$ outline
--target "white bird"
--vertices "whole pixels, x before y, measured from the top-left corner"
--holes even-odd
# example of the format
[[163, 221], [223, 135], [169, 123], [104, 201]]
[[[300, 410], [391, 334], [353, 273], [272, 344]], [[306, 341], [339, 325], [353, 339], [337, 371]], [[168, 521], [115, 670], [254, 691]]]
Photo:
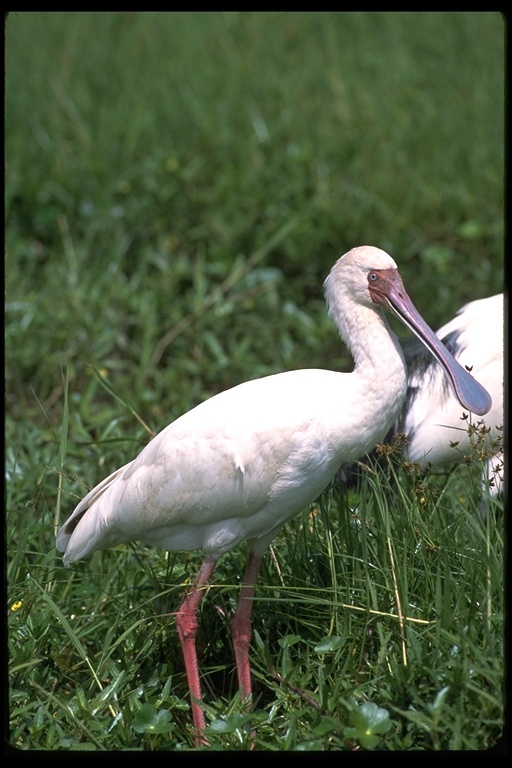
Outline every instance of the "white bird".
[[446, 368], [456, 396], [465, 409], [482, 415], [492, 406], [488, 393], [453, 359], [415, 309], [404, 288], [394, 260], [379, 248], [367, 246], [352, 249], [335, 263], [324, 285], [329, 312], [356, 361], [352, 374], [316, 369], [290, 371], [250, 381], [210, 398], [170, 424], [149, 443], [135, 459], [110, 475], [86, 495], [57, 534], [57, 547], [68, 564], [101, 549], [136, 540], [168, 550], [202, 549], [205, 557], [195, 581], [175, 617], [189, 684], [196, 745], [207, 744], [195, 641], [198, 628], [197, 610], [218, 558], [245, 539], [250, 553], [238, 604], [232, 620], [232, 636], [239, 682], [244, 700], [251, 696], [251, 679], [248, 654], [251, 637], [252, 600], [262, 556], [282, 526], [316, 499], [342, 463], [354, 461], [382, 440], [398, 416], [407, 388], [406, 369], [401, 347], [388, 325], [381, 307], [386, 307], [411, 329]]
[[[384, 441], [389, 443], [395, 435], [403, 433], [408, 438], [403, 450], [403, 459], [425, 466], [429, 464], [436, 466], [462, 462], [472, 454], [471, 441], [483, 452], [491, 454], [484, 464], [482, 479], [482, 510], [485, 514], [487, 489], [493, 498], [502, 492], [503, 480], [503, 390], [504, 374], [503, 357], [504, 341], [503, 336], [504, 316], [503, 293], [494, 296], [474, 301], [463, 306], [452, 320], [437, 330], [436, 335], [457, 361], [469, 370], [492, 396], [492, 406], [485, 418], [469, 421], [459, 403], [451, 396], [449, 382], [443, 368], [416, 339], [407, 340], [402, 345], [408, 372], [407, 392], [400, 413]], [[350, 485], [357, 481], [366, 462], [364, 458], [356, 464], [341, 467], [335, 478]], [[477, 428], [477, 435], [470, 436], [473, 427]], [[482, 427], [488, 431], [483, 441]]]
[[[465, 455], [471, 455], [470, 426], [457, 402], [450, 394], [448, 381], [442, 367], [430, 355], [426, 355], [423, 346], [413, 340], [402, 345], [409, 374], [406, 397], [393, 429], [394, 434], [403, 433], [408, 437], [404, 452], [407, 460], [424, 465], [429, 462], [434, 466], [463, 461]], [[463, 306], [452, 320], [440, 328], [436, 334], [458, 362], [469, 370], [492, 396], [492, 407], [483, 419], [473, 420], [473, 425], [481, 424], [489, 430], [486, 441], [478, 446], [483, 449], [502, 436], [503, 420], [503, 351], [504, 343], [503, 334], [504, 318], [503, 294], [474, 301]], [[496, 496], [502, 489], [503, 452], [498, 449], [485, 463], [482, 481], [483, 490], [489, 488], [491, 495]]]

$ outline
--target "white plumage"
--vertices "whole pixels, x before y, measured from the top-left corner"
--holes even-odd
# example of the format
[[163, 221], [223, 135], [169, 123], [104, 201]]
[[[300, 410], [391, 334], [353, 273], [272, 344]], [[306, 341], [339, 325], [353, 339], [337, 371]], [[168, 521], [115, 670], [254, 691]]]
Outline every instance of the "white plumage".
[[[417, 342], [403, 344], [408, 371], [408, 382], [406, 398], [394, 427], [394, 433], [405, 433], [408, 439], [405, 454], [410, 461], [438, 465], [460, 461], [471, 452], [468, 421], [463, 418], [463, 410], [452, 396], [444, 370], [431, 355], [425, 355], [425, 348]], [[502, 434], [503, 420], [503, 334], [504, 318], [503, 293], [494, 296], [474, 301], [461, 308], [453, 319], [438, 330], [437, 335], [458, 362], [469, 369], [474, 377], [485, 387], [492, 397], [492, 407], [483, 419], [472, 419], [473, 424], [484, 423], [489, 430], [487, 444]], [[501, 491], [502, 471], [495, 472], [503, 463], [503, 453], [499, 450], [487, 462], [483, 483], [490, 486], [491, 493], [495, 495]]]
[[[344, 387], [346, 375], [324, 370], [298, 370], [247, 382], [207, 400], [168, 426], [149, 443], [134, 461], [118, 470], [89, 493], [78, 506], [73, 517], [59, 534], [58, 547], [65, 549], [65, 562], [81, 559], [95, 550], [134, 540], [172, 550], [203, 549], [206, 555], [216, 559], [241, 541], [250, 540], [254, 550], [263, 551], [286, 520], [315, 499], [332, 477], [342, 457], [357, 458], [385, 434], [405, 394], [403, 363], [398, 353], [394, 361], [396, 371], [386, 370], [397, 380], [385, 409], [376, 408], [383, 398], [379, 387], [373, 391], [363, 375], [350, 388]], [[376, 419], [365, 422], [359, 403], [363, 397], [369, 405], [374, 396]], [[72, 523], [83, 515], [70, 536]]]
[[135, 540], [173, 550], [202, 549], [206, 555], [198, 576], [176, 616], [189, 683], [197, 745], [206, 742], [202, 732], [206, 722], [200, 704], [201, 693], [195, 643], [198, 605], [218, 558], [241, 541], [248, 540], [249, 560], [237, 609], [231, 626], [239, 680], [244, 698], [250, 697], [251, 685], [248, 651], [251, 634], [252, 598], [262, 555], [283, 524], [310, 504], [326, 486], [341, 463], [353, 461], [382, 440], [397, 417], [407, 390], [406, 368], [400, 345], [386, 322], [382, 306], [392, 311], [421, 338], [448, 370], [454, 391], [464, 407], [482, 414], [491, 407], [488, 393], [449, 356], [414, 308], [407, 295], [393, 259], [380, 249], [365, 246], [351, 250], [336, 262], [324, 284], [330, 314], [353, 355], [356, 366], [351, 374], [322, 370], [297, 370], [250, 381], [209, 399], [172, 423], [153, 439], [134, 460], [112, 474], [85, 497], [58, 533], [57, 546], [68, 564], [96, 550]]

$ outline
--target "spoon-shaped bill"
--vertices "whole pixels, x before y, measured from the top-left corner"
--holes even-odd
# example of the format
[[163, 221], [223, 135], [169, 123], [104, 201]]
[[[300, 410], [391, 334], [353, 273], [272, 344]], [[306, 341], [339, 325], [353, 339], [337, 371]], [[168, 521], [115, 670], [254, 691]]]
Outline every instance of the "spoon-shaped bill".
[[368, 275], [369, 291], [373, 300], [388, 309], [406, 325], [420, 340], [443, 367], [449, 378], [455, 395], [462, 407], [477, 415], [484, 415], [489, 411], [492, 405], [492, 400], [486, 389], [481, 385], [456, 361], [429, 326], [425, 322], [417, 310], [406, 292], [399, 272], [393, 268], [384, 270], [372, 270]]

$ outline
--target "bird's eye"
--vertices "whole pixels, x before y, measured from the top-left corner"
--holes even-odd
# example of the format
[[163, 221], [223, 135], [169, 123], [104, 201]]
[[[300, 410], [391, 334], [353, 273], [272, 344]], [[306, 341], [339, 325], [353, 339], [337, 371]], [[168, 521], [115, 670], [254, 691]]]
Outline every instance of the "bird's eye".
[[378, 279], [378, 274], [374, 272], [370, 272], [372, 273], [369, 273], [368, 278], [370, 282], [376, 282], [379, 278]]

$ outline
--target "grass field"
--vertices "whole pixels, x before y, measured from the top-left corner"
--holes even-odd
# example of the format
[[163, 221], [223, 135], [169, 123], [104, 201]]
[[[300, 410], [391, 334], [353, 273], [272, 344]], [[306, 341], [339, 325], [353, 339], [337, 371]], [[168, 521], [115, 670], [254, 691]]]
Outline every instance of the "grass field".
[[[191, 750], [193, 742], [187, 688], [172, 613], [199, 565], [201, 553], [168, 553], [133, 545], [100, 552], [66, 570], [54, 545], [55, 530], [89, 488], [136, 454], [152, 434], [205, 398], [244, 380], [292, 368], [317, 367], [350, 370], [351, 360], [326, 314], [321, 283], [337, 257], [355, 245], [370, 243], [391, 252], [417, 307], [433, 328], [447, 321], [464, 302], [503, 291], [504, 19], [497, 13], [144, 13], [10, 13], [6, 22], [6, 525], [8, 625], [8, 745], [19, 750]], [[479, 514], [479, 461], [449, 472], [409, 473], [391, 456], [391, 476], [370, 474], [358, 492], [334, 485], [279, 534], [265, 563], [255, 600], [252, 657], [255, 676], [254, 710], [247, 714], [238, 697], [229, 638], [229, 623], [247, 553], [239, 547], [221, 560], [201, 614], [202, 671], [210, 742], [218, 750], [250, 749], [250, 729], [256, 729], [256, 750], [485, 750], [503, 744], [503, 503], [490, 503], [485, 521]]]

